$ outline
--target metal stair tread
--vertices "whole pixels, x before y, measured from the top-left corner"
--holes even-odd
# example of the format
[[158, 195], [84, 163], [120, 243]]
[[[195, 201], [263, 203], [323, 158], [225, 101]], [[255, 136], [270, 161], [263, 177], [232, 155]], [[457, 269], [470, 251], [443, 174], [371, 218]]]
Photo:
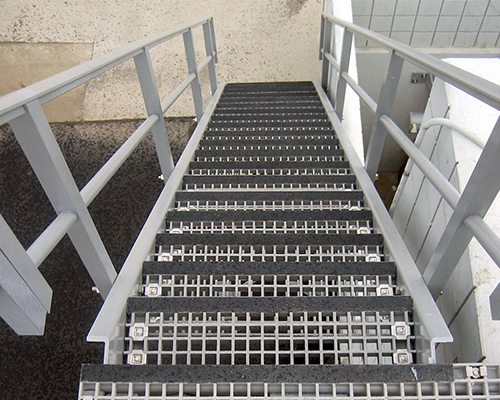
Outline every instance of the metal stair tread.
[[269, 210], [270, 211], [171, 211], [167, 212], [167, 221], [263, 221], [267, 220], [272, 221], [319, 221], [334, 220], [341, 221], [372, 220], [372, 215], [370, 211], [326, 210], [296, 211], [292, 210], [276, 211]]
[[247, 192], [231, 191], [229, 190], [224, 192], [207, 192], [199, 191], [195, 192], [189, 191], [178, 191], [176, 194], [176, 201], [187, 200], [246, 200], [250, 201], [267, 200], [278, 200], [289, 201], [294, 200], [298, 201], [305, 200], [340, 200], [344, 199], [351, 200], [363, 200], [364, 196], [362, 190], [346, 191], [298, 191], [288, 190], [268, 192], [269, 191], [257, 191]]
[[285, 140], [288, 145], [300, 145], [306, 142], [315, 145], [323, 145], [338, 146], [339, 142], [333, 135], [329, 136], [325, 135], [318, 135], [302, 136], [298, 135], [282, 136], [279, 135], [274, 137], [262, 135], [258, 136], [254, 135], [246, 136], [239, 135], [234, 137], [224, 136], [220, 137], [214, 136], [210, 136], [201, 140], [200, 142], [200, 146], [213, 145], [222, 145], [226, 144], [235, 145], [239, 144], [246, 145], [276, 145], [283, 144]]
[[319, 183], [355, 183], [356, 179], [354, 175], [346, 175], [342, 174], [340, 175], [233, 175], [225, 176], [221, 175], [215, 176], [201, 176], [185, 175], [183, 179], [183, 184], [209, 184], [226, 183], [230, 184], [257, 183], [264, 183], [268, 184], [279, 183], [308, 183], [312, 184]]
[[257, 144], [266, 145], [281, 144], [285, 143], [295, 145], [302, 145], [306, 142], [317, 145], [325, 144], [326, 145], [339, 145], [339, 142], [335, 135], [323, 135], [319, 134], [309, 135], [278, 135], [252, 134], [247, 136], [243, 135], [231, 136], [220, 136], [214, 135], [205, 136], [200, 142], [200, 146], [210, 144], [221, 144], [225, 143], [230, 144], [239, 144], [239, 143], [247, 145]]
[[349, 163], [346, 161], [314, 161], [310, 162], [302, 161], [214, 161], [210, 162], [206, 161], [192, 161], [190, 164], [190, 169], [271, 169], [292, 169], [333, 168], [349, 168]]
[[377, 296], [363, 297], [358, 297], [205, 297], [201, 298], [189, 297], [185, 298], [155, 297], [129, 297], [127, 305], [127, 313], [148, 312], [238, 312], [267, 313], [292, 312], [318, 312], [322, 311], [335, 312], [412, 312], [412, 299], [407, 296]]
[[280, 274], [297, 275], [301, 274], [310, 275], [332, 274], [333, 275], [383, 275], [396, 276], [396, 271], [395, 263], [390, 262], [337, 262], [333, 263], [311, 262], [298, 262], [294, 263], [288, 262], [205, 262], [201, 261], [193, 262], [178, 262], [148, 261], [143, 263], [143, 275], [168, 273], [169, 274], [210, 274], [214, 275], [235, 274]]
[[[279, 150], [275, 149], [273, 150], [267, 150], [265, 153], [267, 157], [274, 156], [274, 157], [285, 156], [302, 156], [305, 154], [305, 150], [299, 149], [287, 149]], [[224, 150], [223, 153], [225, 157], [237, 156], [238, 157], [250, 157], [262, 155], [262, 150], [250, 150], [247, 149], [243, 150]], [[321, 149], [317, 150], [307, 150], [307, 156], [344, 156], [343, 150], [339, 149]], [[220, 155], [220, 151], [208, 150], [197, 150], [195, 153], [195, 157], [215, 157]]]
[[306, 366], [298, 365], [215, 365], [211, 366], [185, 365], [147, 365], [141, 366], [104, 364], [106, 365], [83, 364], [81, 371], [81, 381], [86, 382], [157, 382], [194, 383], [245, 382], [278, 383], [288, 382], [293, 383], [340, 383], [357, 382], [361, 383], [370, 382], [376, 383], [380, 382], [393, 383], [413, 382], [421, 384], [425, 382], [453, 382], [453, 367], [449, 364], [379, 365], [310, 365]]
[[383, 243], [383, 236], [376, 234], [297, 234], [293, 233], [287, 234], [232, 233], [216, 234], [189, 234], [191, 233], [177, 234], [162, 233], [157, 235], [156, 241], [156, 245], [202, 245], [208, 246], [241, 245], [290, 246], [316, 246], [320, 245], [327, 246], [346, 245], [351, 246], [358, 245], [381, 246]]

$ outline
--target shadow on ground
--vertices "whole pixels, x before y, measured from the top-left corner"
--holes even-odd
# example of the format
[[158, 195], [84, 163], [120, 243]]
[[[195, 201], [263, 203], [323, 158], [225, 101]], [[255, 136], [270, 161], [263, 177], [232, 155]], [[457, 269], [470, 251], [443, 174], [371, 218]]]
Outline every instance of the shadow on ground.
[[[92, 282], [70, 241], [66, 236], [41, 266], [40, 270], [53, 290], [52, 310], [47, 318], [45, 335], [38, 337], [18, 337], [5, 322], [0, 319], [0, 399], [77, 399], [80, 367], [82, 363], [102, 363], [102, 344], [86, 343], [85, 338], [102, 304], [100, 295], [92, 291]], [[122, 264], [161, 190], [163, 182], [158, 178], [160, 171], [152, 138], [150, 133], [138, 147], [91, 205], [89, 209], [114, 265], [118, 269]], [[0, 131], [0, 212], [26, 249], [56, 215], [8, 126], [1, 126]], [[141, 121], [120, 121], [54, 124], [52, 128], [77, 184], [80, 190], [100, 167], [139, 125]], [[166, 124], [172, 144], [172, 150], [175, 160], [179, 157], [193, 128], [192, 118], [166, 119]]]

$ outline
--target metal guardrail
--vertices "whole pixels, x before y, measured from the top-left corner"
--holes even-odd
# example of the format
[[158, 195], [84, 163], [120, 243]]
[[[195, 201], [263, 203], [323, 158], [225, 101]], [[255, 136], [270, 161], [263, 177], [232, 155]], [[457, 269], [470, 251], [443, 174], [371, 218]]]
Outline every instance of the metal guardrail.
[[[335, 109], [337, 115], [342, 115], [346, 84], [350, 86], [375, 116], [365, 162], [366, 171], [373, 181], [378, 168], [386, 135], [388, 132], [438, 191], [452, 208], [453, 213], [435, 250], [423, 273], [423, 277], [434, 298], [438, 297], [472, 238], [475, 237], [496, 264], [500, 267], [500, 239], [486, 224], [483, 219], [500, 189], [500, 160], [498, 156], [500, 149], [500, 118], [496, 123], [472, 174], [462, 193], [458, 192], [418, 148], [391, 119], [390, 115], [403, 65], [407, 61], [500, 111], [500, 87], [488, 81], [436, 58], [391, 39], [323, 12], [320, 48], [320, 57], [323, 61], [322, 85], [327, 91], [336, 88]], [[380, 93], [378, 104], [348, 73], [350, 56], [354, 34], [358, 34], [388, 49], [390, 58], [388, 72]], [[343, 29], [343, 43], [339, 62], [332, 53], [333, 32], [335, 24]], [[490, 305], [493, 319], [500, 319], [500, 284], [490, 296]], [[331, 81], [332, 68], [339, 73], [335, 83]]]
[[[42, 335], [44, 330], [46, 314], [50, 311], [52, 290], [38, 270], [40, 265], [65, 234], [69, 236], [104, 299], [110, 294], [117, 275], [87, 208], [97, 195], [138, 145], [148, 132], [152, 132], [162, 173], [167, 183], [159, 199], [175, 194], [167, 180], [174, 167], [167, 133], [162, 116], [184, 91], [191, 85], [196, 116], [200, 122], [204, 113], [202, 94], [199, 79], [200, 72], [208, 66], [212, 95], [217, 92], [215, 65], [217, 58], [213, 18], [209, 17], [137, 41], [122, 48], [46, 79], [0, 98], [0, 124], [9, 123], [16, 137], [57, 214], [55, 219], [26, 251], [0, 215], [0, 227], [0, 315], [19, 335]], [[41, 105], [133, 58], [147, 111], [148, 117], [83, 188], [79, 191], [54, 136]], [[183, 36], [189, 74], [179, 86], [162, 102], [159, 96], [150, 55], [150, 49], [179, 35]], [[202, 25], [206, 54], [206, 58], [198, 64], [196, 58], [192, 30]], [[151, 230], [153, 238], [158, 228], [151, 228], [151, 214], [143, 229]], [[144, 241], [142, 231], [134, 246]], [[142, 263], [145, 256], [136, 263]], [[152, 239], [145, 246], [150, 246]]]

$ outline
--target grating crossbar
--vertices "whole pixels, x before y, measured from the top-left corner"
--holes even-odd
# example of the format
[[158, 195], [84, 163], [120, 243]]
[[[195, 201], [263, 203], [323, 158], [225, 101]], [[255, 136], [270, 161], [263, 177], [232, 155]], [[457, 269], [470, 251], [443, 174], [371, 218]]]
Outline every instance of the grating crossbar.
[[305, 176], [326, 176], [347, 175], [351, 174], [349, 168], [279, 168], [268, 169], [260, 168], [253, 168], [245, 169], [241, 168], [237, 169], [203, 169], [193, 168], [188, 175], [195, 176]]
[[[124, 356], [129, 364], [190, 365], [265, 365], [313, 365], [333, 364], [348, 365], [410, 364], [415, 357], [413, 327], [410, 312], [338, 312], [325, 311], [321, 312], [181, 312], [177, 313], [163, 312], [132, 312], [127, 328]], [[398, 335], [393, 327], [403, 328], [404, 332]]]
[[401, 293], [401, 289], [397, 287], [394, 277], [389, 275], [303, 275], [299, 274], [285, 275], [236, 274], [218, 275], [174, 274], [149, 274], [144, 276], [143, 295], [150, 297], [279, 297], [310, 297], [314, 296], [323, 297], [341, 297], [346, 296], [355, 297], [378, 296], [388, 296]]
[[309, 233], [314, 234], [368, 234], [373, 233], [371, 221], [365, 220], [361, 221], [357, 220], [343, 221], [338, 220], [326, 221], [254, 221], [171, 221], [167, 222], [166, 232], [173, 234], [194, 233], [198, 234], [245, 233], [288, 233], [305, 234]]
[[191, 200], [187, 201], [175, 201], [175, 211], [235, 211], [242, 210], [246, 211], [269, 210], [275, 211], [296, 210], [300, 211], [307, 210], [364, 210], [364, 202], [361, 200], [278, 200], [264, 200], [260, 201], [250, 200], [233, 201], [223, 200]]
[[158, 261], [178, 261], [229, 262], [326, 262], [374, 262], [385, 261], [383, 246], [376, 245], [284, 245], [163, 245], [158, 248], [156, 256]]

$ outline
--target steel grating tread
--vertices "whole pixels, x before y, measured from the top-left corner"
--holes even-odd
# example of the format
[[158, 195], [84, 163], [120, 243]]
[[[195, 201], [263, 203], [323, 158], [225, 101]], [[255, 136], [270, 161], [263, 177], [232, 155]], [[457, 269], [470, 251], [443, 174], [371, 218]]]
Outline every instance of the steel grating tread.
[[[383, 252], [383, 236], [373, 233], [372, 213], [363, 207], [363, 192], [356, 189], [357, 183], [311, 82], [227, 85], [190, 165], [190, 171], [183, 179], [183, 190], [176, 192], [175, 208], [166, 215], [166, 233], [157, 234], [155, 261], [144, 262], [141, 296], [129, 297], [127, 304], [128, 321], [125, 327], [124, 361], [133, 364], [203, 364], [190, 365], [83, 366], [81, 382], [160, 382], [217, 383], [258, 382], [298, 382], [406, 382], [454, 379], [451, 366], [412, 364], [417, 359], [415, 324], [412, 320], [412, 300], [396, 282], [396, 267]], [[94, 393], [107, 393], [107, 389], [95, 386]], [[292, 348], [280, 347], [287, 340]], [[369, 365], [365, 364], [409, 364], [413, 365]], [[304, 348], [294, 346], [305, 341]], [[138, 394], [128, 391], [132, 399]]]
[[143, 297], [129, 297], [127, 305], [127, 313], [150, 312], [236, 312], [267, 313], [294, 312], [318, 312], [322, 311], [341, 312], [412, 312], [412, 299], [407, 296], [376, 296], [374, 297], [211, 297], [197, 298]]
[[235, 365], [198, 366], [194, 365], [149, 365], [145, 366], [121, 365], [99, 365], [83, 364], [80, 378], [82, 382], [190, 382], [194, 383], [245, 382], [280, 383], [284, 382], [297, 383], [333, 383], [356, 382], [360, 383], [371, 382], [399, 383], [406, 382], [448, 382], [453, 381], [453, 367], [449, 364], [380, 365], [335, 365], [307, 366], [269, 365], [265, 366]]
[[167, 215], [167, 221], [268, 221], [316, 221], [339, 220], [343, 221], [352, 220], [365, 220], [372, 221], [372, 215], [370, 211], [359, 211], [337, 210], [328, 211], [324, 210], [319, 211], [315, 210], [309, 211], [294, 211], [290, 210], [278, 211], [271, 210], [267, 211], [205, 211], [201, 212], [197, 211], [170, 211]]
[[[266, 157], [298, 156], [302, 156], [307, 151], [308, 156], [344, 156], [343, 150], [337, 149], [322, 149], [306, 150], [298, 148], [286, 149], [275, 149], [265, 150]], [[233, 156], [240, 157], [253, 157], [262, 155], [263, 150], [242, 149], [242, 150], [223, 150], [224, 157], [229, 157]], [[221, 151], [217, 150], [197, 150], [195, 153], [195, 157], [216, 157], [221, 155]]]
[[200, 149], [208, 146], [213, 147], [222, 147], [225, 149], [229, 147], [241, 147], [258, 146], [267, 148], [271, 146], [291, 146], [295, 147], [300, 146], [328, 146], [332, 149], [338, 147], [339, 143], [338, 139], [316, 136], [303, 136], [302, 139], [293, 139], [293, 136], [279, 136], [271, 140], [269, 136], [261, 136], [264, 138], [258, 139], [252, 139], [252, 136], [237, 136], [233, 137], [223, 136], [220, 139], [213, 135], [211, 138], [200, 141]]
[[259, 136], [253, 135], [247, 136], [239, 135], [237, 136], [223, 136], [219, 137], [215, 136], [209, 136], [200, 141], [200, 147], [209, 146], [214, 146], [257, 145], [263, 145], [267, 146], [272, 145], [281, 145], [286, 142], [287, 145], [302, 145], [306, 143], [310, 145], [320, 145], [339, 146], [339, 140], [330, 135], [312, 135], [306, 136], [296, 135], [282, 136], [278, 135], [273, 137], [264, 135]]
[[232, 119], [215, 121], [210, 122], [208, 127], [211, 129], [224, 128], [228, 129], [235, 128], [255, 128], [253, 127], [266, 128], [270, 127], [273, 128], [278, 127], [282, 128], [291, 127], [298, 127], [302, 128], [315, 127], [322, 127], [326, 128], [330, 127], [330, 122], [327, 120], [316, 120], [302, 119], [304, 120], [296, 119], [292, 120], [283, 118], [282, 120], [263, 120], [256, 116], [255, 118], [242, 121], [238, 120], [230, 120]]
[[266, 186], [273, 184], [290, 184], [299, 183], [312, 184], [335, 183], [356, 183], [356, 179], [354, 175], [346, 175], [340, 174], [338, 175], [230, 175], [226, 176], [222, 175], [210, 176], [203, 176], [185, 175], [183, 179], [183, 184], [231, 184], [235, 185], [240, 184], [266, 184]]
[[204, 192], [200, 191], [196, 192], [180, 191], [176, 192], [176, 201], [191, 200], [231, 201], [245, 200], [250, 201], [268, 201], [275, 200], [290, 201], [294, 200], [298, 201], [329, 200], [357, 200], [362, 201], [364, 198], [363, 192], [359, 190], [346, 192], [338, 191], [295, 191], [285, 190], [283, 191], [275, 191], [271, 192], [267, 191], [237, 192], [239, 191], [209, 192]]
[[244, 114], [259, 115], [282, 113], [287, 114], [298, 112], [309, 113], [320, 113], [324, 112], [324, 108], [318, 104], [296, 105], [291, 105], [284, 103], [285, 104], [264, 107], [256, 105], [248, 106], [230, 106], [220, 107], [216, 109], [213, 115], [233, 114], [246, 115]]
[[277, 246], [295, 246], [299, 245], [318, 246], [358, 245], [365, 246], [379, 246], [383, 244], [383, 237], [378, 234], [275, 234], [245, 233], [205, 234], [176, 234], [162, 233], [157, 235], [156, 245], [203, 245], [208, 246], [241, 245], [250, 246], [254, 245]]
[[271, 120], [294, 119], [326, 119], [327, 116], [325, 112], [298, 111], [296, 112], [267, 112], [251, 113], [242, 112], [215, 112], [211, 117], [210, 122], [222, 121], [229, 120], [254, 120], [255, 118], [262, 119]]
[[204, 161], [194, 161], [190, 163], [190, 169], [268, 169], [316, 169], [339, 168], [349, 168], [349, 163], [346, 161], [314, 161], [310, 162], [302, 161], [236, 161], [233, 162], [229, 161], [216, 161], [212, 162]]
[[210, 274], [214, 275], [237, 274], [301, 274], [318, 275], [322, 274], [327, 275], [365, 275], [369, 276], [380, 275], [386, 275], [394, 277], [396, 274], [396, 268], [393, 262], [339, 262], [333, 263], [309, 262], [298, 262], [294, 263], [284, 262], [176, 262], [149, 261], [144, 263], [143, 268], [143, 274], [197, 274], [201, 275]]

